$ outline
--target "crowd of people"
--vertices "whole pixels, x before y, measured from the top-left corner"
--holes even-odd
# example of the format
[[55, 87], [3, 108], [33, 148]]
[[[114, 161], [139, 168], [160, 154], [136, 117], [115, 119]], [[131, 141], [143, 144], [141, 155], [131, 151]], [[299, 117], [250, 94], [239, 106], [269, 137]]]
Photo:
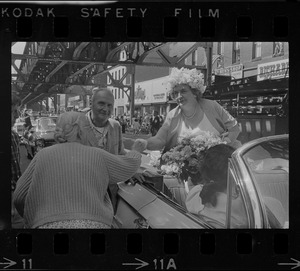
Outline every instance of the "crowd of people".
[[122, 133], [130, 132], [131, 129], [134, 135], [135, 134], [150, 134], [153, 136], [155, 135], [162, 125], [164, 121], [164, 117], [163, 115], [159, 115], [158, 111], [153, 111], [153, 114], [146, 113], [142, 114], [136, 114], [133, 119], [132, 124], [130, 124], [130, 117], [125, 115], [120, 115], [115, 117], [115, 120], [119, 121], [120, 124], [122, 128]]
[[[174, 68], [170, 76], [169, 81], [172, 98], [177, 102], [178, 106], [169, 112], [164, 120], [155, 111], [152, 117], [147, 116], [152, 137], [145, 139], [136, 139], [130, 151], [125, 150], [123, 142], [123, 134], [126, 130], [128, 124], [125, 117], [121, 116], [115, 119], [111, 118], [114, 106], [114, 97], [109, 89], [97, 87], [93, 89], [93, 93], [91, 101], [91, 110], [86, 113], [78, 112], [67, 112], [60, 115], [56, 123], [55, 139], [58, 144], [43, 149], [37, 153], [23, 174], [21, 174], [19, 163], [18, 139], [12, 130], [12, 200], [13, 222], [22, 218], [25, 228], [110, 228], [116, 206], [117, 187], [116, 183], [133, 177], [142, 182], [146, 173], [139, 171], [141, 161], [141, 153], [145, 150], [158, 150], [165, 152], [178, 144], [180, 136], [189, 131], [196, 135], [202, 131], [209, 131], [219, 136], [228, 143], [225, 150], [220, 146], [212, 148], [211, 152], [216, 151], [218, 155], [209, 152], [206, 157], [206, 169], [204, 173], [209, 181], [197, 191], [199, 212], [207, 214], [219, 209], [218, 214], [222, 208], [222, 195], [226, 192], [225, 177], [227, 173], [225, 167], [221, 166], [217, 167], [213, 162], [226, 163], [233, 150], [241, 145], [236, 139], [240, 131], [237, 121], [221, 106], [215, 101], [205, 99], [201, 96], [205, 90], [202, 74], [195, 70], [179, 69]], [[12, 102], [12, 126], [17, 116], [17, 109], [21, 102], [13, 93]], [[133, 124], [134, 131], [138, 134], [143, 122], [143, 118], [136, 118]], [[209, 174], [214, 171], [215, 177]]]

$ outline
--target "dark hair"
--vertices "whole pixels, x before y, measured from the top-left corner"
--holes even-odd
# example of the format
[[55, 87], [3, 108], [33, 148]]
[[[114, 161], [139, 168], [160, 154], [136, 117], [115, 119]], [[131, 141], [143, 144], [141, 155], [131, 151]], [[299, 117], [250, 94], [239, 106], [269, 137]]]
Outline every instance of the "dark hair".
[[220, 144], [209, 148], [204, 158], [202, 169], [202, 173], [206, 181], [200, 194], [201, 199], [203, 204], [209, 203], [213, 206], [216, 206], [217, 200], [216, 196], [216, 192], [224, 192], [227, 187], [228, 158], [230, 158], [235, 149], [228, 145], [224, 144]]

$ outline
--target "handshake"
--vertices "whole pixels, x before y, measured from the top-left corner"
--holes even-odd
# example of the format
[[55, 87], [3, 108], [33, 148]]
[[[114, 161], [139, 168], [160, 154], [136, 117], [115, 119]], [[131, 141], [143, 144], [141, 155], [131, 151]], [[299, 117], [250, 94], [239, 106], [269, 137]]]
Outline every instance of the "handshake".
[[132, 147], [132, 150], [135, 151], [140, 152], [140, 153], [144, 151], [147, 147], [147, 141], [144, 139], [136, 139]]

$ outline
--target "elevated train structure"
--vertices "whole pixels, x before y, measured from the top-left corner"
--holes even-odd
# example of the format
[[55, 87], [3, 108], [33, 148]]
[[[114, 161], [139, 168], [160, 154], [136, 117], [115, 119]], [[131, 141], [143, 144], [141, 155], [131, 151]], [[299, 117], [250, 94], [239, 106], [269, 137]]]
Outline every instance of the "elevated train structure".
[[[111, 80], [109, 85], [120, 88], [125, 91], [131, 101], [131, 108], [134, 109], [134, 91], [130, 91], [134, 86], [135, 81], [134, 78], [136, 66], [176, 67], [198, 68], [206, 77], [208, 81], [211, 76], [211, 64], [200, 66], [186, 64], [186, 59], [190, 57], [199, 47], [203, 48], [209, 60], [212, 50], [212, 42], [206, 42], [166, 43], [158, 42], [27, 42], [23, 54], [16, 54], [12, 53], [12, 67], [18, 72], [12, 75], [12, 82], [13, 86], [19, 93], [22, 99], [22, 103], [29, 105], [60, 93], [68, 93], [72, 94], [69, 87], [73, 85], [82, 86], [82, 91], [89, 93], [90, 87], [97, 85], [108, 85], [107, 80], [108, 75]], [[126, 66], [126, 72], [120, 79], [113, 78], [109, 71], [119, 66]], [[124, 81], [127, 76], [132, 76], [131, 85], [124, 84]], [[126, 54], [125, 59], [121, 61], [120, 58], [121, 52]], [[16, 61], [21, 59], [21, 64], [17, 68]]]

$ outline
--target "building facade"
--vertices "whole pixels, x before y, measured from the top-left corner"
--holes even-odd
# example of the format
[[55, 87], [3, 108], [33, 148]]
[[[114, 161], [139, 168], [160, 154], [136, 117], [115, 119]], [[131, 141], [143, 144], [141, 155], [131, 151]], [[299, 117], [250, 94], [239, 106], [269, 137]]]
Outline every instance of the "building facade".
[[288, 76], [289, 58], [289, 53], [288, 42], [215, 42], [213, 45], [213, 74], [218, 75], [226, 75], [230, 76], [234, 79], [256, 76], [258, 81], [273, 78], [278, 78]]
[[[169, 101], [168, 95], [167, 78], [171, 71], [171, 68], [167, 67], [145, 66], [136, 66], [135, 69], [135, 115], [138, 116], [146, 114], [152, 114], [155, 110], [161, 115], [165, 115], [177, 105]], [[129, 100], [128, 98], [129, 92], [126, 94], [122, 89], [108, 85], [115, 97], [114, 114], [115, 116], [129, 114], [130, 110]], [[184, 64], [202, 66], [207, 63], [205, 48], [200, 47], [186, 58]], [[180, 43], [171, 43], [164, 49], [170, 57], [183, 54], [192, 43], [186, 42]], [[113, 79], [117, 80], [121, 79], [126, 72], [127, 66], [118, 66], [110, 71], [110, 74]], [[126, 85], [130, 86], [132, 82], [131, 76], [129, 73], [123, 82]], [[161, 61], [158, 55], [154, 54], [150, 56], [153, 63]], [[125, 51], [120, 53], [120, 61], [124, 61], [126, 57]], [[110, 76], [107, 76], [107, 85], [111, 84]]]

